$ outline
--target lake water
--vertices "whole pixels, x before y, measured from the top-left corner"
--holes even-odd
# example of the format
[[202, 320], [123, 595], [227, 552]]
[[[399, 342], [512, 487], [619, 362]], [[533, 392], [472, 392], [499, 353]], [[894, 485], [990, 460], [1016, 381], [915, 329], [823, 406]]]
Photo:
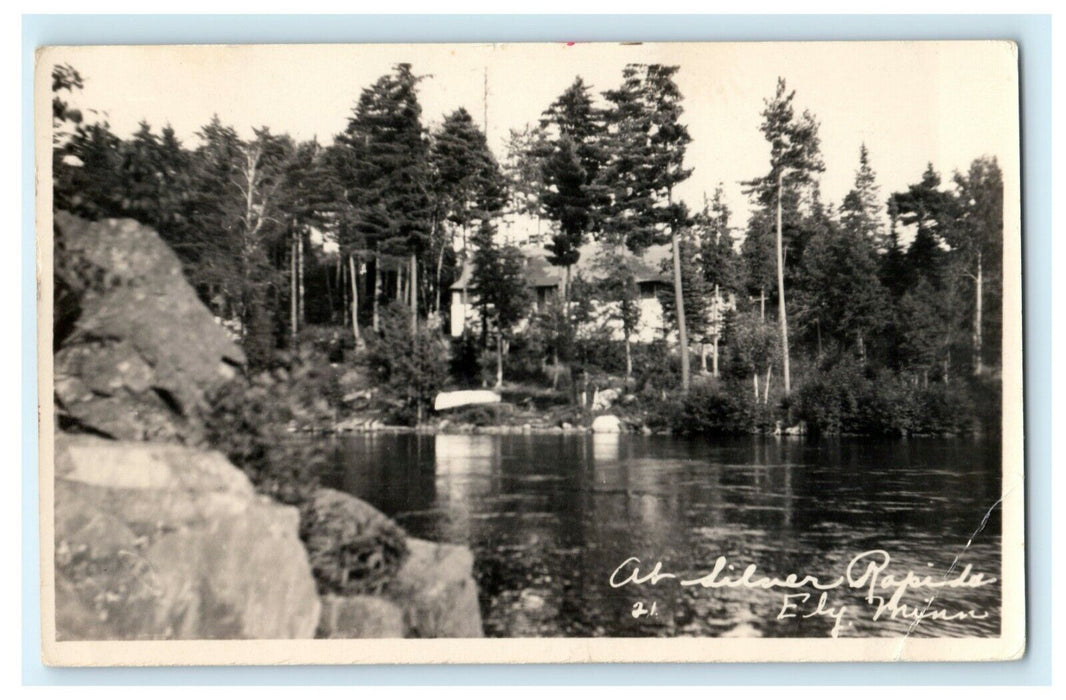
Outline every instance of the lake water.
[[[471, 547], [487, 636], [723, 636], [810, 637], [891, 635], [946, 636], [996, 636], [1000, 625], [1000, 472], [999, 443], [975, 438], [887, 440], [848, 439], [814, 442], [785, 438], [694, 439], [628, 435], [368, 435], [337, 439], [335, 466], [326, 483], [362, 498], [397, 520], [411, 535]], [[911, 571], [934, 582], [957, 579], [969, 564], [987, 583], [969, 587], [910, 588], [901, 601], [913, 611], [943, 611], [944, 619], [926, 618], [916, 625], [905, 609], [873, 619], [877, 609], [865, 589], [843, 585], [826, 592], [825, 611], [847, 606], [841, 615], [816, 614], [820, 594], [809, 586], [801, 590], [679, 585], [681, 580], [705, 579], [723, 555], [727, 560], [717, 579], [739, 576], [751, 563], [757, 567], [754, 577], [816, 576], [825, 585], [843, 575], [854, 556], [882, 549], [892, 558], [878, 579]], [[658, 562], [678, 578], [612, 587], [611, 574], [630, 557], [638, 558], [642, 577]], [[623, 581], [635, 563], [631, 559], [614, 580]], [[856, 563], [857, 575], [879, 554]]]

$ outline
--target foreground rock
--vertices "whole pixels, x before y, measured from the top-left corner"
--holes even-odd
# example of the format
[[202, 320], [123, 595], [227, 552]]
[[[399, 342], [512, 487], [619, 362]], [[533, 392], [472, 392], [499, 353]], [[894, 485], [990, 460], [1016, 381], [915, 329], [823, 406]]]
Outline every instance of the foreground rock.
[[321, 609], [306, 554], [298, 537], [298, 511], [256, 494], [246, 476], [217, 453], [172, 445], [114, 442], [91, 437], [56, 436], [55, 518], [57, 640], [303, 638], [313, 637]]
[[378, 596], [360, 595], [347, 596], [327, 595], [322, 598], [322, 612], [316, 637], [325, 639], [384, 638], [401, 638], [407, 635], [403, 611], [397, 604]]
[[100, 434], [124, 440], [146, 440], [202, 444], [205, 432], [198, 416], [207, 395], [233, 377], [245, 358], [227, 331], [218, 324], [182, 275], [180, 261], [154, 231], [131, 220], [86, 221], [59, 211], [55, 218], [55, 393], [60, 424], [66, 429]]
[[386, 590], [386, 595], [402, 608], [406, 627], [406, 636], [427, 638], [434, 637], [470, 638], [483, 636], [476, 584], [472, 575], [473, 555], [467, 547], [438, 543], [412, 538], [408, 540], [410, 556]]

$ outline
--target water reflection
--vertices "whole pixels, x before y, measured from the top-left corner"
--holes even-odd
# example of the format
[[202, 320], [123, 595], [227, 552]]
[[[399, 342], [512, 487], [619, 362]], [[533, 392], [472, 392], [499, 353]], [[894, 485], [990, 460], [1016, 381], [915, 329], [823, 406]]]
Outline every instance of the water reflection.
[[[969, 548], [963, 547], [999, 494], [998, 444], [968, 440], [838, 441], [811, 443], [785, 438], [747, 438], [714, 442], [627, 435], [564, 436], [560, 435], [366, 435], [338, 441], [336, 467], [328, 481], [375, 504], [417, 536], [469, 545], [474, 551], [487, 634], [502, 636], [641, 636], [646, 635], [825, 636], [832, 622], [817, 617], [777, 620], [782, 593], [739, 589], [611, 588], [607, 582], [612, 570], [631, 555], [692, 578], [709, 572], [720, 555], [741, 566], [754, 562], [764, 574], [840, 574], [852, 556], [869, 549], [886, 548], [900, 569], [945, 574], [957, 554], [987, 576], [999, 576], [999, 511]], [[987, 620], [923, 622], [912, 635], [997, 635], [999, 626], [999, 585], [975, 590], [941, 592], [940, 600], [949, 606], [974, 605], [990, 612]], [[871, 621], [866, 611], [843, 634], [893, 635], [906, 633], [908, 620]], [[636, 619], [630, 614], [635, 603], [656, 604], [657, 615]], [[839, 601], [859, 609], [865, 605], [852, 591]]]

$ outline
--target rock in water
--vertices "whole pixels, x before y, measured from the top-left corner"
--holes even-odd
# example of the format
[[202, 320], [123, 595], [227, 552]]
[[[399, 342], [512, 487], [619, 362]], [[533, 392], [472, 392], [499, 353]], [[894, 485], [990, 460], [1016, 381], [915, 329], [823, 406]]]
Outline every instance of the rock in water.
[[226, 330], [219, 325], [183, 277], [180, 261], [154, 231], [132, 220], [86, 221], [59, 211], [55, 217], [55, 394], [61, 427], [128, 440], [147, 440], [202, 444], [205, 436], [198, 414], [208, 395], [235, 375], [235, 368], [244, 364], [244, 355]]
[[319, 620], [320, 606], [306, 553], [298, 537], [298, 511], [256, 494], [246, 476], [218, 453], [174, 445], [106, 441], [94, 437], [57, 435], [55, 464], [56, 630], [58, 641], [119, 639], [126, 640], [177, 639], [312, 638]]
[[438, 637], [465, 638], [482, 637], [483, 633], [476, 584], [472, 576], [473, 554], [467, 547], [435, 543], [410, 537], [408, 541], [410, 556], [385, 591], [386, 595], [403, 609], [408, 636], [425, 638]]
[[622, 425], [620, 419], [616, 416], [608, 414], [596, 417], [592, 423], [591, 428], [594, 433], [622, 433]]

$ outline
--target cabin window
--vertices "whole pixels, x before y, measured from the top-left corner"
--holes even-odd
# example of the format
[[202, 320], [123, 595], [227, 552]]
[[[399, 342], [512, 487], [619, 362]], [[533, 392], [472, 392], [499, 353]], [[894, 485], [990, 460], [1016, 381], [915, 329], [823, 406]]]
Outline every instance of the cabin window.
[[654, 282], [639, 282], [639, 289], [641, 300], [649, 300], [657, 298], [657, 289], [658, 285]]
[[550, 301], [554, 298], [556, 290], [553, 286], [536, 287], [536, 307], [538, 312], [542, 312]]

